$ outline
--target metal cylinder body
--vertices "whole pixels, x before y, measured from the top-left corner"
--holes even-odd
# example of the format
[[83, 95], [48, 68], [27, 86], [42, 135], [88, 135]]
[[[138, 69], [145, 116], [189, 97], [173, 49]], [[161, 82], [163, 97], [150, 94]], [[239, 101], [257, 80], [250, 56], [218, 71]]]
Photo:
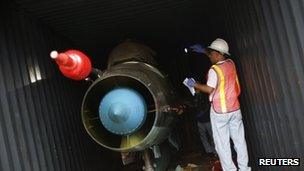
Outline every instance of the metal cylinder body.
[[[89, 88], [86, 93], [82, 105], [82, 117], [84, 126], [91, 137], [98, 143], [106, 148], [116, 151], [124, 152], [135, 151], [140, 151], [152, 146], [160, 143], [167, 138], [170, 131], [171, 125], [175, 119], [175, 115], [167, 112], [163, 109], [168, 107], [170, 104], [175, 103], [175, 95], [169, 82], [163, 74], [156, 68], [157, 65], [153, 57], [157, 54], [151, 49], [144, 45], [128, 41], [119, 45], [111, 52], [108, 63], [108, 69], [104, 70], [102, 74]], [[109, 93], [120, 89], [121, 87], [138, 92], [143, 99], [145, 105], [146, 113], [141, 115], [145, 117], [142, 124], [140, 119], [134, 123], [140, 123], [140, 128], [135, 125], [128, 125], [127, 131], [115, 131], [116, 127], [109, 125], [104, 125], [112, 122], [101, 122], [99, 112], [102, 111], [101, 116], [108, 116], [113, 118], [113, 111], [118, 111], [115, 117], [123, 119], [119, 121], [123, 122], [126, 115], [122, 111], [127, 110], [125, 106], [123, 109], [119, 106], [113, 105], [115, 109], [109, 108], [109, 110], [101, 110], [103, 103], [100, 101]], [[126, 103], [121, 105], [126, 106]]]
[[126, 40], [128, 41], [123, 42], [113, 49], [109, 56], [108, 61], [108, 69], [120, 63], [131, 61], [143, 62], [152, 66], [157, 67], [157, 64], [154, 58], [156, 56], [156, 52], [152, 50], [152, 49], [145, 45], [141, 44], [132, 41]]
[[[92, 84], [85, 95], [82, 106], [82, 114], [83, 122], [87, 131], [93, 139], [101, 145], [109, 149], [116, 151], [139, 151], [159, 143], [167, 137], [170, 131], [171, 123], [175, 120], [175, 115], [162, 111], [163, 108], [174, 102], [174, 94], [165, 77], [154, 67], [145, 63], [139, 62], [126, 62], [114, 66], [109, 69], [104, 71], [103, 75]], [[148, 111], [145, 122], [138, 131], [129, 135], [121, 135], [113, 134], [103, 127], [98, 116], [98, 111], [100, 99], [102, 99], [106, 93], [116, 88], [117, 87], [127, 87], [141, 93], [146, 102]]]

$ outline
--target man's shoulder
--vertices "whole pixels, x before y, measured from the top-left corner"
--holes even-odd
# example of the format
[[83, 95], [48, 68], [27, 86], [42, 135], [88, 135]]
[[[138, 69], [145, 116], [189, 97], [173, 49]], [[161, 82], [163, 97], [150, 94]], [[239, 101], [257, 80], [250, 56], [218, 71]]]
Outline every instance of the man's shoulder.
[[209, 70], [208, 72], [208, 76], [216, 75], [216, 72], [214, 68], [213, 69], [213, 65]]

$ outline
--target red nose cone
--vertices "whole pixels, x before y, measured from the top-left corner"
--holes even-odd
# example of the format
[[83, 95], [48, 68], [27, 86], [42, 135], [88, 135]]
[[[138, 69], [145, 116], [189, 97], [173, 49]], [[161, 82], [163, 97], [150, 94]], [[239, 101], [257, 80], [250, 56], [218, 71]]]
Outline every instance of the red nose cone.
[[74, 80], [82, 80], [86, 78], [90, 73], [92, 69], [90, 59], [83, 53], [77, 50], [69, 50], [63, 53], [59, 53], [56, 51], [52, 51], [50, 55], [52, 59], [54, 59], [58, 65], [60, 70], [64, 76]]

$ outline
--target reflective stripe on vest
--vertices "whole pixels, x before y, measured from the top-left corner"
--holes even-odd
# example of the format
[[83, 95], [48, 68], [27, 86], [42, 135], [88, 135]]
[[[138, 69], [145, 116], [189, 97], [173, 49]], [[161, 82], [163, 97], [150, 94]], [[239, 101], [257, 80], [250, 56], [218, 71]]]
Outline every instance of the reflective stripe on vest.
[[215, 65], [213, 67], [218, 75], [219, 78], [217, 78], [221, 81], [219, 81], [219, 85], [218, 89], [219, 87], [220, 97], [220, 102], [223, 114], [224, 113], [228, 112], [227, 111], [226, 103], [225, 90], [225, 78], [223, 73], [220, 67], [219, 67]]
[[236, 74], [236, 81], [239, 93], [240, 93], [240, 86], [238, 76]]
[[234, 64], [232, 60], [229, 59], [220, 64], [213, 65], [212, 67], [215, 71], [217, 74], [218, 79], [217, 86], [214, 91], [212, 102], [214, 110], [218, 113], [226, 113], [234, 111], [239, 109], [240, 105], [239, 104], [238, 97], [240, 93], [240, 87], [236, 72], [236, 69]]

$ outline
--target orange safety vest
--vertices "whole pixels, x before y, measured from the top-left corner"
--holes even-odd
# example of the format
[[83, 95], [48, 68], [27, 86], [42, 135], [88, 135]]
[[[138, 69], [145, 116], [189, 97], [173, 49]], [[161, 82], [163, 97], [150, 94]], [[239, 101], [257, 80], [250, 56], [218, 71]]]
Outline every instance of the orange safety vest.
[[214, 91], [214, 93], [212, 99], [212, 105], [215, 112], [220, 113], [228, 113], [240, 109], [240, 105], [239, 102], [238, 97], [240, 93], [240, 87], [236, 70], [234, 62], [230, 59], [226, 59], [223, 63], [213, 65], [212, 67], [215, 71], [217, 75], [217, 85]]

